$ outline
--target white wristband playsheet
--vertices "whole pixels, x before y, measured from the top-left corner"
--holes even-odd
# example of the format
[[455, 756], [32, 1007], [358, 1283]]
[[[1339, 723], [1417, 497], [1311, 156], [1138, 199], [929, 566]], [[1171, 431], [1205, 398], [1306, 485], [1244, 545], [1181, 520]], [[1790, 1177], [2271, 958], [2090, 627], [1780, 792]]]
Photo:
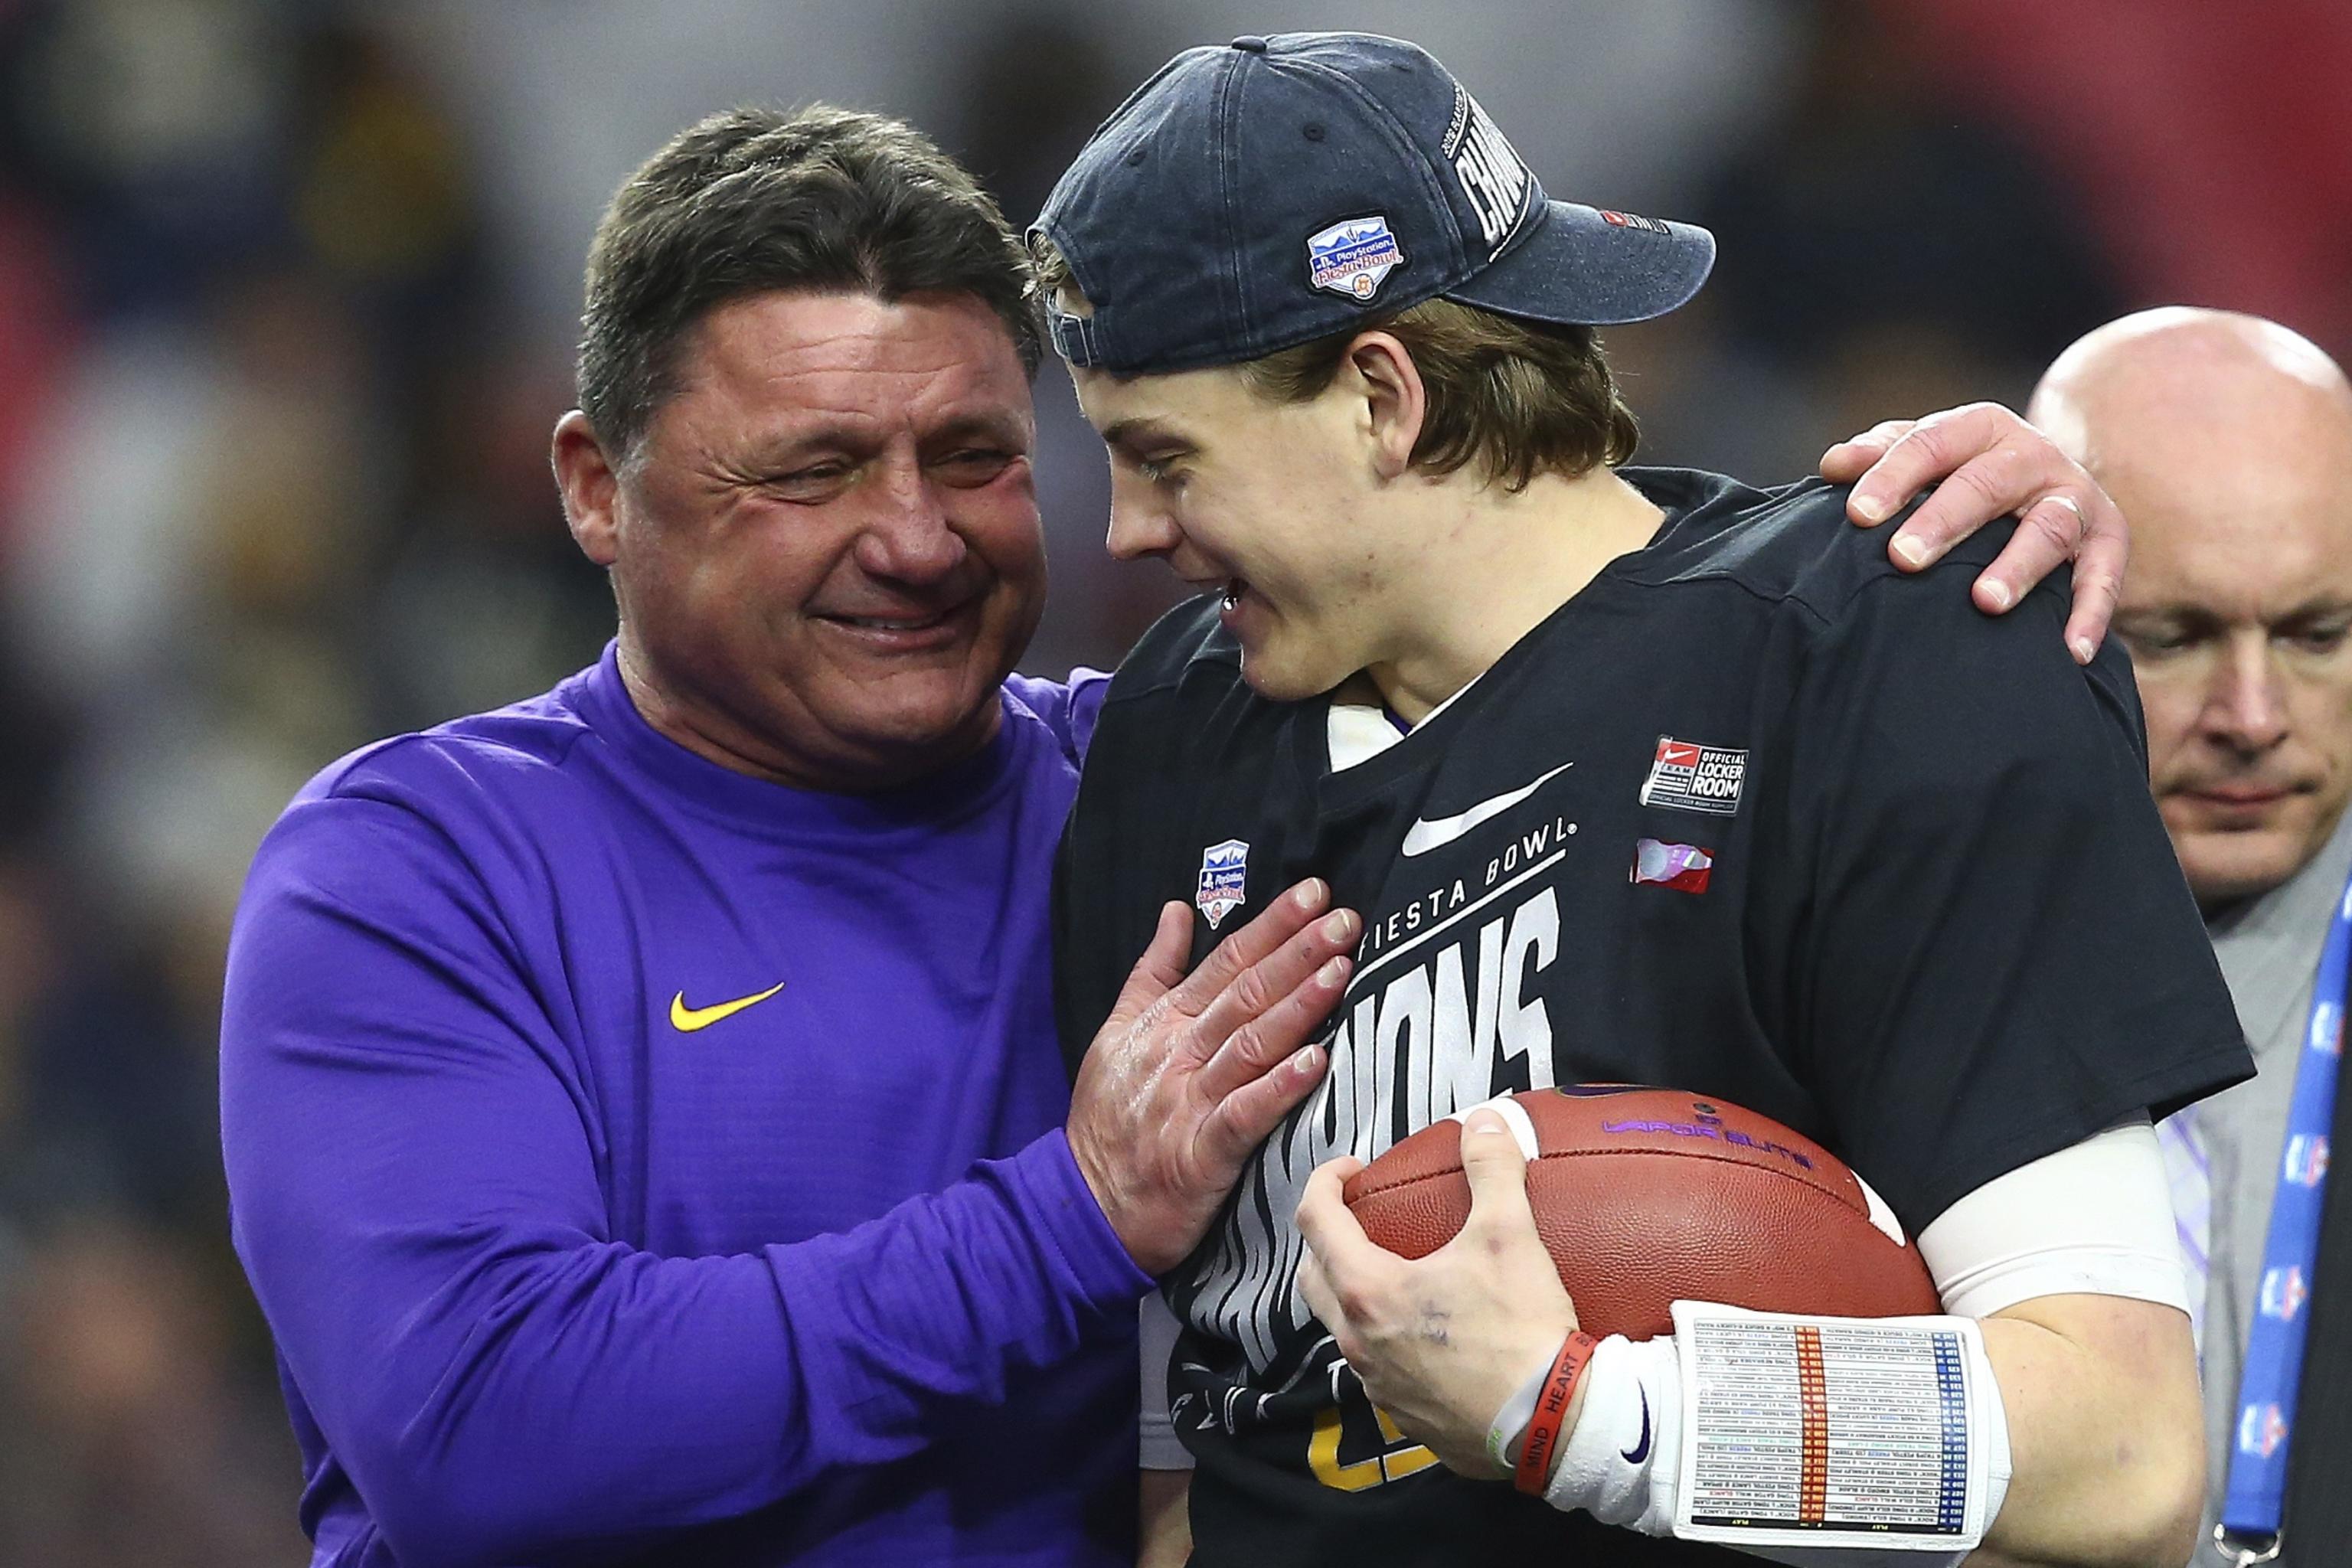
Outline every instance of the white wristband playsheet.
[[2002, 1413], [1980, 1387], [1990, 1373], [1974, 1321], [1942, 1316], [1867, 1320], [1766, 1313], [1679, 1300], [1671, 1307], [1680, 1363], [1683, 1433], [1673, 1531], [1680, 1538], [1752, 1546], [1846, 1547], [1965, 1552], [1985, 1532], [1993, 1445], [1979, 1427]]

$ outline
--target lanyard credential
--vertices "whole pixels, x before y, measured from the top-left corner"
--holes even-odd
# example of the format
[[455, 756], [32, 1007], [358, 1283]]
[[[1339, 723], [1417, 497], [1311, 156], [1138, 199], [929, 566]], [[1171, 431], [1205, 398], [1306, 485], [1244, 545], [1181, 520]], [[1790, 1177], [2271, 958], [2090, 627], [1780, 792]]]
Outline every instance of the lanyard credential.
[[2352, 883], [2348, 883], [2335, 910], [2323, 949], [2288, 1111], [2279, 1180], [2270, 1215], [2256, 1308], [2247, 1344], [2225, 1497], [2214, 1540], [2225, 1558], [2240, 1568], [2274, 1559], [2279, 1553], [2292, 1438], [2327, 1171], [2328, 1143], [2344, 1034], [2347, 956], [2352, 954]]

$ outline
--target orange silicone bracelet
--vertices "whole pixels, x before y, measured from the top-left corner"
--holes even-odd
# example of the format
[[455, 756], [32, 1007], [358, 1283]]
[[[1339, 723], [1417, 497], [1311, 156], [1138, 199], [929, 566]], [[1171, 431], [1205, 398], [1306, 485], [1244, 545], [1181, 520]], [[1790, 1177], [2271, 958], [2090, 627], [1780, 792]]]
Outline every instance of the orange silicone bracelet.
[[1599, 1342], [1591, 1335], [1578, 1329], [1568, 1335], [1538, 1394], [1517, 1464], [1514, 1479], [1517, 1489], [1533, 1496], [1544, 1496], [1553, 1458], [1578, 1381]]

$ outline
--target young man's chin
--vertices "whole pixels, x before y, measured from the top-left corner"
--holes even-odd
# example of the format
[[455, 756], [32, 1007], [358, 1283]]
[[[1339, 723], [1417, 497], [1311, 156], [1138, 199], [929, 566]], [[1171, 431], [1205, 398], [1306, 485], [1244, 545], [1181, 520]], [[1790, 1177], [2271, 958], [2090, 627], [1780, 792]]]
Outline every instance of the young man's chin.
[[1346, 679], [1350, 671], [1319, 670], [1301, 660], [1286, 660], [1275, 654], [1256, 651], [1244, 644], [1241, 675], [1253, 690], [1266, 700], [1278, 702], [1302, 701], [1331, 690]]

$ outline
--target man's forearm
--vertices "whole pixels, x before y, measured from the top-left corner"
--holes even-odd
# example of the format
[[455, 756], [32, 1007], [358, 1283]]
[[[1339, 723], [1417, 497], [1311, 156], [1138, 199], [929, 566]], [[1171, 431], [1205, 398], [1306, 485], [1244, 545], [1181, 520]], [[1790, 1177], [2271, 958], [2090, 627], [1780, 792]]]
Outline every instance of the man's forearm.
[[614, 1244], [533, 1245], [515, 1237], [461, 1259], [458, 1228], [404, 1247], [365, 1280], [347, 1277], [331, 1289], [282, 1255], [254, 1276], [299, 1387], [402, 1559], [461, 1564], [541, 1559], [585, 1539], [643, 1540], [748, 1512], [852, 1468], [901, 1459], [927, 1444], [926, 1417], [943, 1402], [999, 1399], [1011, 1373], [1064, 1359], [1090, 1336], [1115, 1340], [1146, 1281], [1099, 1256], [1090, 1279], [1076, 1272], [1038, 1219], [1068, 1158], [1054, 1135], [943, 1193], [911, 1200], [857, 1230], [733, 1258], [662, 1258]]
[[2113, 1296], [2051, 1296], [2026, 1301], [1982, 1321], [1983, 1337], [2006, 1406], [2013, 1468], [2006, 1501], [1974, 1561], [1987, 1563], [2152, 1564], [2174, 1568], [2193, 1554], [2203, 1489], [2203, 1433], [2188, 1320], [2178, 1311]]
[[[2009, 1255], [1970, 1261], [1969, 1236], [1944, 1238], [1948, 1277], [1969, 1279], [1986, 1315], [1948, 1320], [1968, 1342], [1971, 1487], [1981, 1473], [1997, 1505], [1984, 1540], [1986, 1561], [2176, 1567], [2189, 1559], [2202, 1492], [2202, 1430], [2187, 1316], [2160, 1289], [2175, 1266], [2166, 1233], [2155, 1268], [2157, 1295], [2030, 1292], [2006, 1308], [1988, 1297], [2074, 1258], [2069, 1285], [2100, 1270], [2101, 1258], [2071, 1251], [2063, 1235], [2021, 1237], [2016, 1192], [1986, 1190]], [[1499, 1114], [1481, 1108], [1465, 1121], [1462, 1163], [1473, 1194], [1470, 1217], [1454, 1241], [1419, 1259], [1400, 1258], [1366, 1237], [1341, 1194], [1360, 1162], [1342, 1157], [1317, 1169], [1297, 1212], [1309, 1251], [1297, 1276], [1303, 1300], [1330, 1330], [1371, 1400], [1457, 1473], [1481, 1478], [1511, 1468], [1532, 1416], [1530, 1375], [1546, 1376], [1576, 1316], [1528, 1208], [1523, 1151]], [[1544, 1495], [1554, 1505], [1660, 1536], [1676, 1529], [1675, 1458], [1691, 1440], [1679, 1417], [1693, 1340], [1604, 1340], [1577, 1377]], [[1824, 1550], [1809, 1538], [1785, 1543], [1802, 1561], [1885, 1561], [1877, 1547]], [[2052, 1163], [2030, 1166], [2032, 1194], [2047, 1205]], [[2128, 1244], [2147, 1226], [2126, 1222], [2107, 1228]], [[1675, 1316], [1738, 1310], [1678, 1302]], [[2059, 1160], [2082, 1187], [2084, 1165], [2062, 1151]], [[1444, 1335], [1426, 1332], [1434, 1302], [1443, 1307]], [[2159, 1191], [2153, 1213], [2169, 1221]]]

